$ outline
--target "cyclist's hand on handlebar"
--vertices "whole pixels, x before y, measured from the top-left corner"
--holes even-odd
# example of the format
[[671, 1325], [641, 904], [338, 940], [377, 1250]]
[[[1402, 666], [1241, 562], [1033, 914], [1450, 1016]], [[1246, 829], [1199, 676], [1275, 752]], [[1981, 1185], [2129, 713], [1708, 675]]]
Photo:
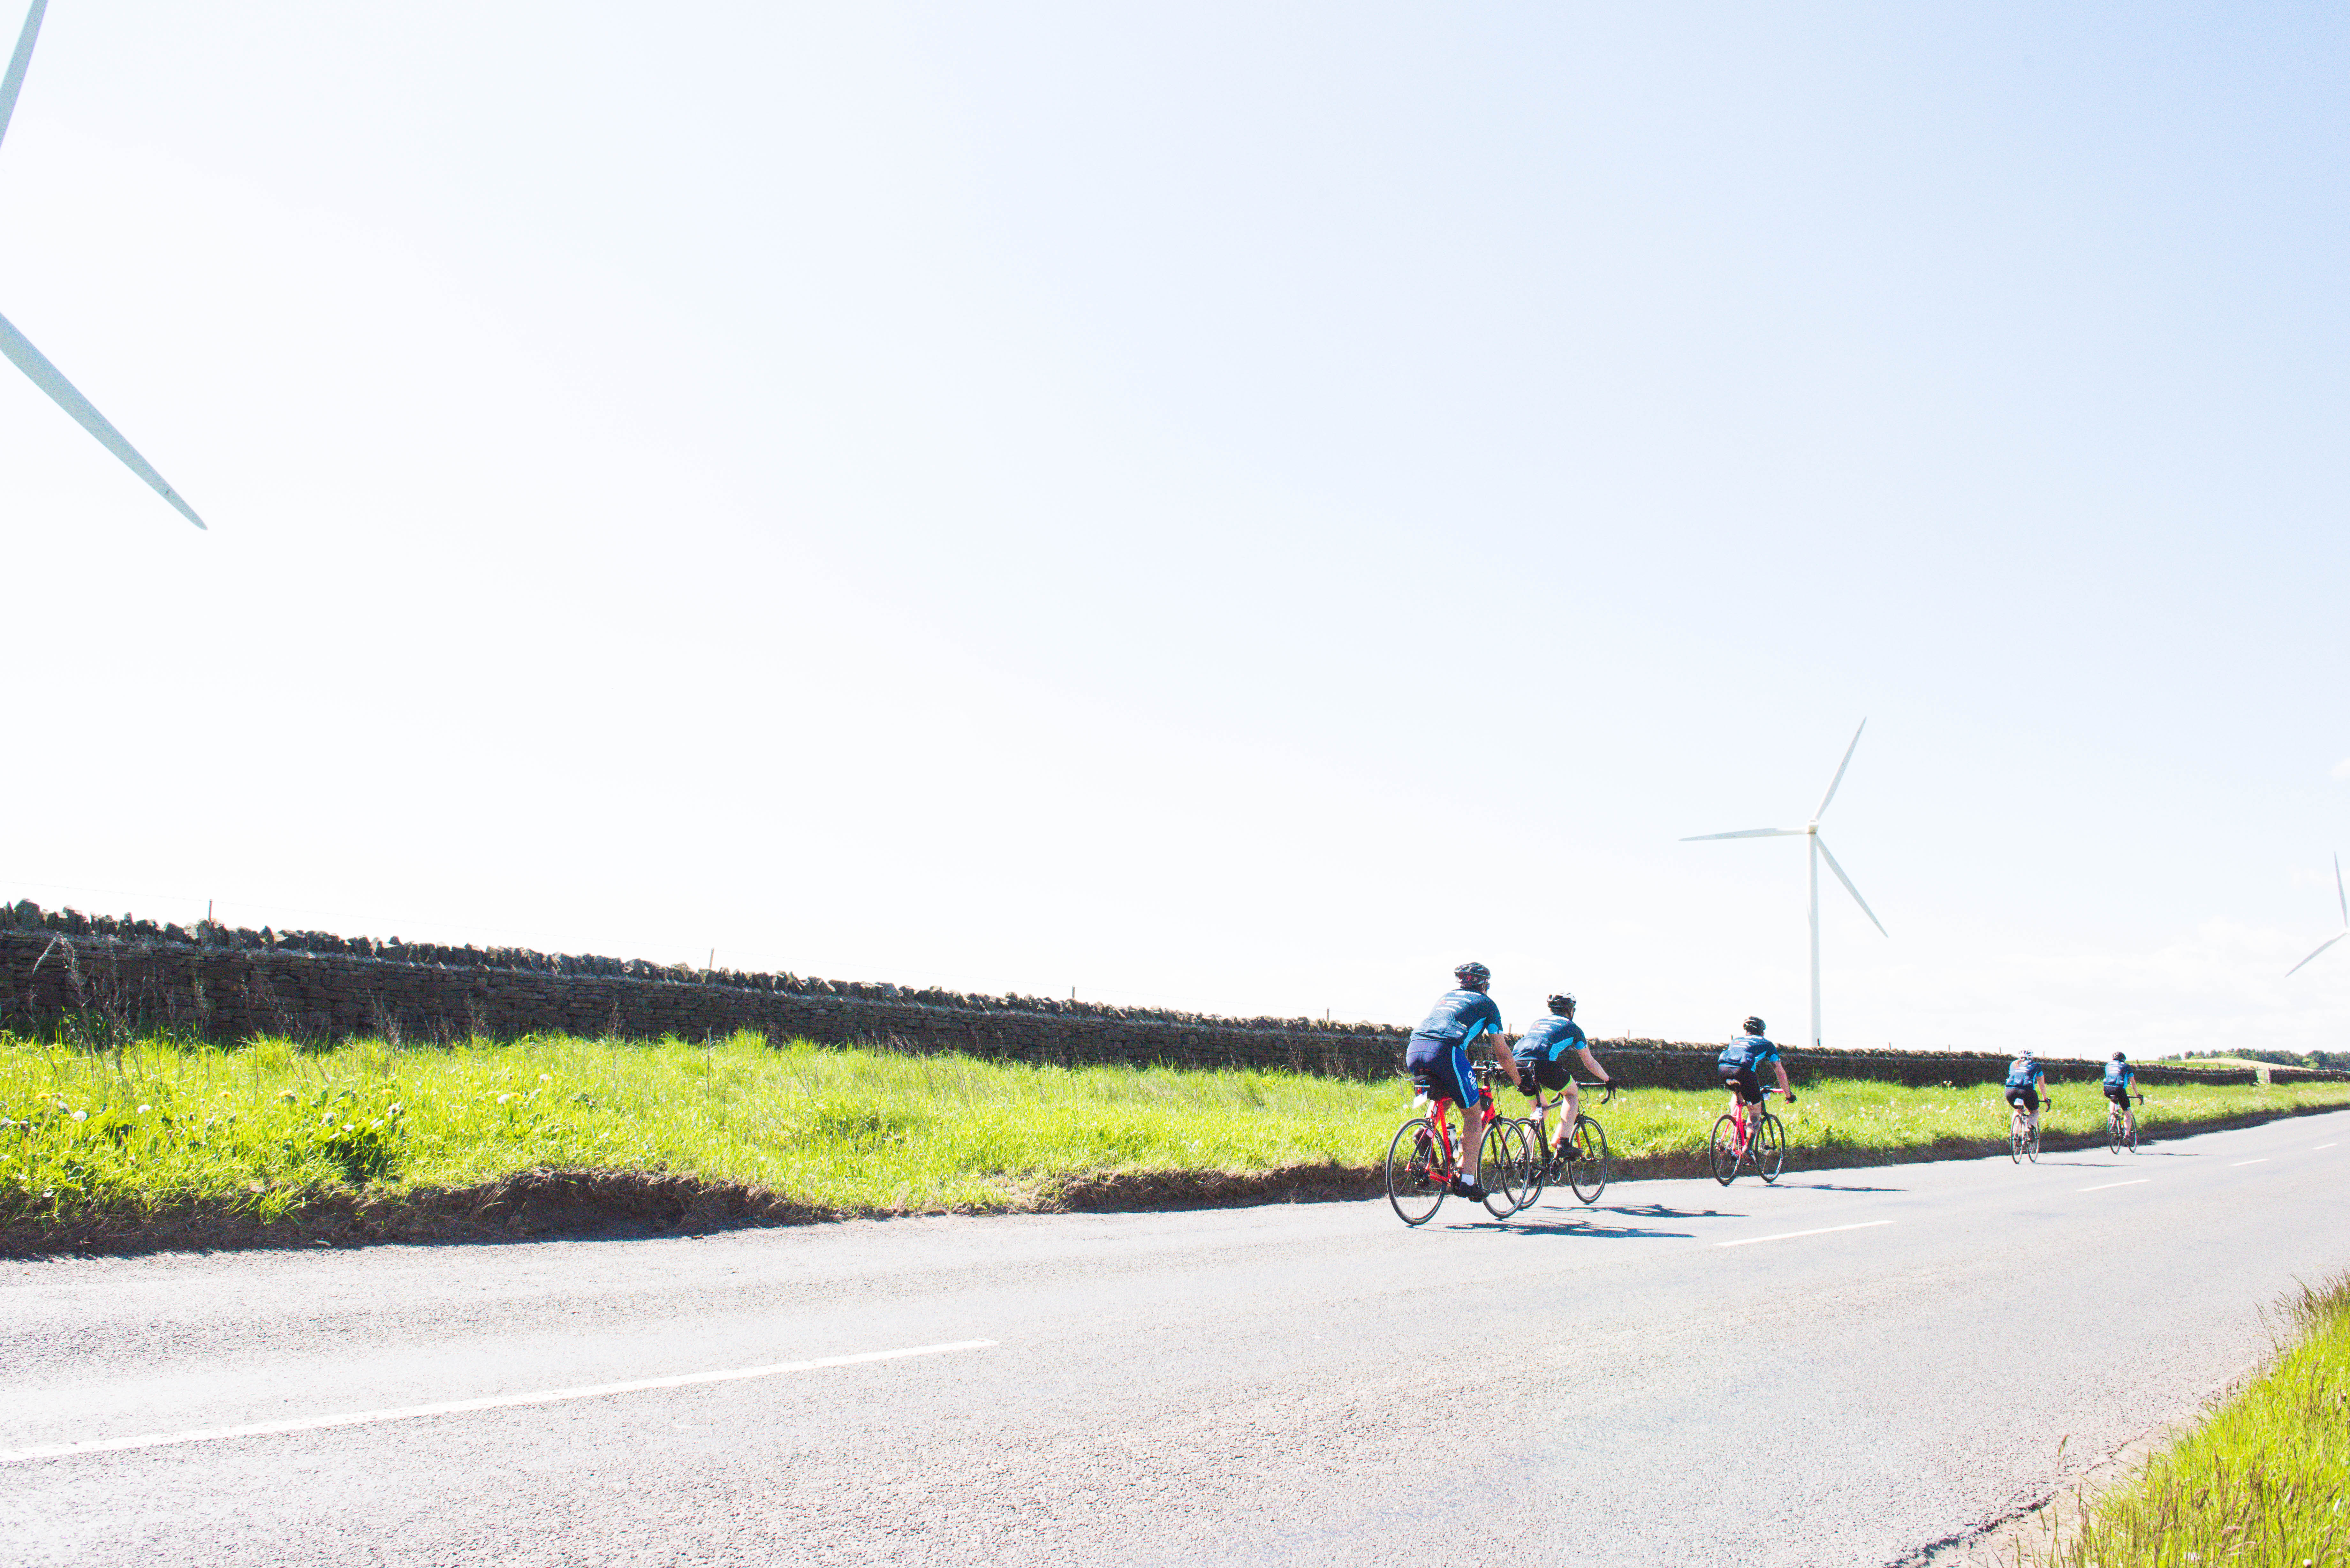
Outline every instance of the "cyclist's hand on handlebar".
[[1790, 1090], [1785, 1093], [1784, 1098], [1791, 1106], [1796, 1102], [1797, 1096], [1794, 1091]]

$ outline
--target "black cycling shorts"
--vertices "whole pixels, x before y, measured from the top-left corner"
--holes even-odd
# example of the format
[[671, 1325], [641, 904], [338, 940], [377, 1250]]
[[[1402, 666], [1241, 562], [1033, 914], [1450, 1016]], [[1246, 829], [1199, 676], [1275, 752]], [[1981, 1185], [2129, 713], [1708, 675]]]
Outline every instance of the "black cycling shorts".
[[1723, 1069], [1721, 1075], [1724, 1088], [1738, 1095], [1743, 1103], [1753, 1106], [1762, 1105], [1765, 1096], [1754, 1067]]
[[2115, 1105], [2126, 1108], [2129, 1095], [2129, 1091], [2126, 1085], [2106, 1085], [2105, 1090], [2106, 1097]]
[[2015, 1086], [2007, 1088], [2005, 1097], [2010, 1105], [2021, 1107], [2035, 1115], [2040, 1108], [2040, 1096], [2036, 1089], [2030, 1086]]
[[1563, 1060], [1542, 1057], [1519, 1057], [1516, 1063], [1522, 1077], [1519, 1090], [1530, 1099], [1541, 1089], [1555, 1092], [1565, 1090], [1572, 1082], [1572, 1067]]

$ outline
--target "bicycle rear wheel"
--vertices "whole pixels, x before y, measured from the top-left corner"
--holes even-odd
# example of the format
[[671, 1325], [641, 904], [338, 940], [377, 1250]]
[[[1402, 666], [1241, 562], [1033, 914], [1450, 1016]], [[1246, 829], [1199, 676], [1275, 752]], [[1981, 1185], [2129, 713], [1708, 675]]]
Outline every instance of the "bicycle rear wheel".
[[2021, 1165], [2024, 1157], [2024, 1136], [2021, 1123], [2012, 1115], [2009, 1146], [2012, 1161]]
[[1409, 1120], [1399, 1127], [1391, 1143], [1386, 1164], [1386, 1189], [1392, 1207], [1407, 1226], [1419, 1226], [1433, 1217], [1446, 1195], [1445, 1178], [1437, 1168], [1440, 1162], [1436, 1152], [1440, 1147], [1432, 1122], [1425, 1117]]
[[2118, 1112], [2109, 1108], [2107, 1128], [2107, 1147], [2109, 1155], [2120, 1152], [2123, 1143], [2123, 1127], [2122, 1118]]
[[1532, 1158], [1523, 1122], [1500, 1117], [1488, 1125], [1482, 1148], [1479, 1180], [1485, 1192], [1484, 1206], [1497, 1219], [1507, 1219], [1532, 1201], [1529, 1192]]
[[1537, 1201], [1546, 1189], [1552, 1178], [1551, 1161], [1544, 1147], [1539, 1121], [1523, 1117], [1516, 1124], [1524, 1137], [1528, 1160], [1528, 1178], [1524, 1205], [1529, 1206]]
[[1766, 1112], [1762, 1115], [1753, 1150], [1758, 1173], [1766, 1184], [1774, 1183], [1780, 1175], [1784, 1157], [1784, 1138], [1783, 1125], [1778, 1117]]
[[1741, 1153], [1737, 1144], [1738, 1125], [1733, 1117], [1725, 1114], [1718, 1118], [1712, 1128], [1710, 1148], [1712, 1175], [1719, 1183], [1726, 1187], [1733, 1181], [1738, 1172]]
[[1565, 1150], [1567, 1157], [1567, 1179], [1577, 1199], [1586, 1205], [1595, 1205], [1606, 1189], [1612, 1173], [1607, 1137], [1601, 1125], [1589, 1116], [1578, 1116]]

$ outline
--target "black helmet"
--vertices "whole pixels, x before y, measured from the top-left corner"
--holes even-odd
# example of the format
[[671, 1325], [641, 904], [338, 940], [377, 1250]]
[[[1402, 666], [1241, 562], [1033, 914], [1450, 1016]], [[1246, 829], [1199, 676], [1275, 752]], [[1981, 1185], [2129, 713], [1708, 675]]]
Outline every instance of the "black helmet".
[[1457, 966], [1454, 971], [1455, 978], [1463, 988], [1482, 991], [1490, 983], [1491, 971], [1483, 963], [1470, 960]]
[[1558, 993], [1547, 997], [1547, 1005], [1554, 1013], [1563, 1015], [1572, 1012], [1576, 1004], [1576, 998], [1571, 993]]
[[1745, 1033], [1753, 1036], [1762, 1036], [1766, 1031], [1764, 1020], [1755, 1016], [1749, 1016], [1743, 1021], [1742, 1029]]
[[2123, 1062], [2126, 1060], [2126, 1054], [2117, 1050], [2114, 1054], [2112, 1060], [2118, 1062]]

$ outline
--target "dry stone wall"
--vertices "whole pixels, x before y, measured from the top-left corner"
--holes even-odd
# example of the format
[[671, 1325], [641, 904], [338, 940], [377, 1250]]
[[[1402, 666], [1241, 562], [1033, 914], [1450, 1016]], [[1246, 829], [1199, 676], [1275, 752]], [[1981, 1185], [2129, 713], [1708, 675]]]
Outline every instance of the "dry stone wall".
[[[323, 1041], [365, 1034], [416, 1044], [553, 1033], [609, 1037], [710, 1039], [744, 1032], [839, 1044], [865, 1043], [1057, 1064], [1118, 1063], [1293, 1069], [1365, 1079], [1399, 1073], [1409, 1030], [1398, 1026], [1297, 1019], [1239, 1019], [1017, 996], [988, 997], [795, 976], [699, 971], [598, 957], [384, 942], [325, 935], [173, 926], [18, 905], [0, 907], [0, 1029], [34, 1034], [162, 1027], [229, 1042], [263, 1034]], [[1794, 1077], [1862, 1076], [1926, 1085], [1996, 1084], [2005, 1074], [2005, 1053], [1790, 1052]], [[1625, 1039], [1595, 1045], [1612, 1074], [1629, 1086], [1713, 1088], [1715, 1046]], [[2250, 1070], [2141, 1065], [2142, 1082], [2252, 1083]], [[2095, 1077], [2095, 1064], [2051, 1061], [2050, 1074], [2062, 1082]], [[2276, 1067], [2273, 1078], [2350, 1078], [2350, 1075]]]

